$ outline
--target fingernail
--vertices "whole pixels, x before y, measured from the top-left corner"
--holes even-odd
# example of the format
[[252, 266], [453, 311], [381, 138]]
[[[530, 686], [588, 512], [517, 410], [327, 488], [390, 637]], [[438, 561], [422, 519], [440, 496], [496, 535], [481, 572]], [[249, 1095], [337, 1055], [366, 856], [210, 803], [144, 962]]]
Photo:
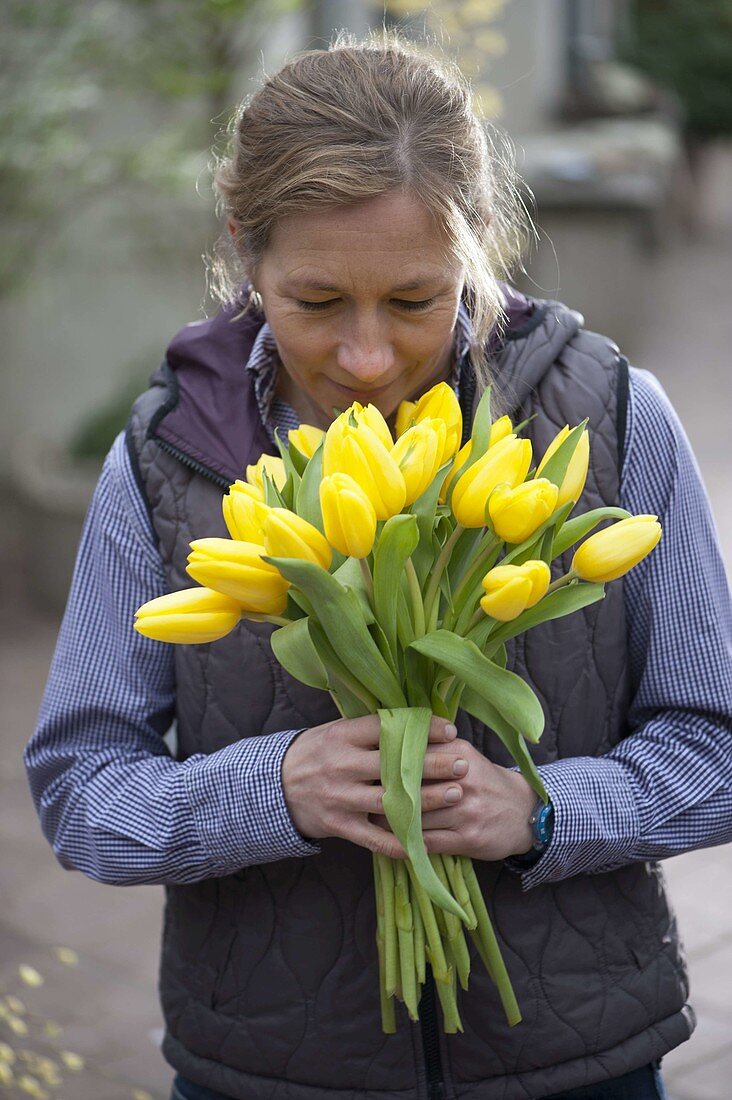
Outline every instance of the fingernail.
[[457, 788], [449, 788], [445, 795], [445, 801], [452, 803], [457, 802], [461, 796], [461, 791]]
[[455, 738], [457, 734], [457, 729], [455, 725], [451, 724], [447, 724], [445, 727], [445, 734], [446, 738], [451, 739]]
[[456, 775], [462, 775], [466, 773], [468, 769], [468, 763], [463, 759], [459, 759], [455, 761], [453, 768], [453, 773]]

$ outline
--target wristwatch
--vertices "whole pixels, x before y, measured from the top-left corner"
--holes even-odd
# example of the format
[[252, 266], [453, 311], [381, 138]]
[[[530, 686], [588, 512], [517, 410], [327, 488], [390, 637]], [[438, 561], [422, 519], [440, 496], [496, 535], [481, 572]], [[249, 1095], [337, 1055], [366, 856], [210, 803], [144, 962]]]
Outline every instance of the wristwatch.
[[548, 847], [553, 835], [554, 821], [554, 808], [551, 801], [545, 802], [540, 798], [529, 819], [533, 837], [532, 847], [528, 852], [512, 856], [504, 861], [509, 870], [524, 871], [536, 864]]
[[532, 846], [533, 850], [542, 852], [546, 850], [552, 838], [554, 822], [554, 807], [550, 800], [546, 803], [540, 799], [529, 820], [534, 838]]

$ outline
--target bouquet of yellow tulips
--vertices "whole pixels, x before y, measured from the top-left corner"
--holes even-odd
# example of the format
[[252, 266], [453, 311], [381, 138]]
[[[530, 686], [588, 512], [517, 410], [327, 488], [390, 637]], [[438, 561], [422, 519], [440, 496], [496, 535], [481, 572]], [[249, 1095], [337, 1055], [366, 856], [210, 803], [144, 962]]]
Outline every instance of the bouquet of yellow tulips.
[[[469, 933], [498, 990], [510, 1024], [522, 1019], [470, 858], [426, 853], [421, 826], [421, 784], [431, 713], [453, 720], [459, 706], [489, 727], [502, 742], [539, 798], [548, 798], [526, 743], [539, 740], [545, 722], [541, 705], [528, 684], [506, 668], [506, 641], [531, 627], [571, 613], [604, 597], [604, 583], [619, 577], [649, 553], [662, 535], [657, 518], [608, 507], [569, 518], [585, 484], [589, 459], [587, 422], [559, 432], [534, 471], [531, 444], [505, 416], [493, 422], [488, 389], [479, 402], [469, 441], [460, 449], [462, 418], [456, 395], [442, 382], [415, 403], [403, 402], [396, 418], [396, 441], [378, 409], [356, 403], [334, 420], [327, 432], [305, 425], [289, 433], [289, 446], [278, 438], [279, 456], [264, 455], [223, 497], [223, 513], [231, 539], [204, 538], [193, 541], [187, 571], [202, 587], [163, 596], [140, 607], [135, 626], [140, 633], [166, 642], [207, 643], [228, 634], [242, 617], [274, 623], [271, 645], [278, 661], [301, 682], [329, 692], [344, 717], [380, 714], [380, 757], [386, 819], [408, 855], [406, 862], [374, 854], [382, 1030], [395, 1032], [394, 996], [403, 1001], [412, 1020], [418, 1020], [419, 989], [429, 960], [442, 1007], [445, 1032], [463, 1030], [457, 1008], [457, 982], [466, 991], [471, 963], [464, 933]], [[582, 539], [568, 572], [551, 579], [552, 562]], [[590, 532], [604, 520], [617, 521], [591, 536]]]

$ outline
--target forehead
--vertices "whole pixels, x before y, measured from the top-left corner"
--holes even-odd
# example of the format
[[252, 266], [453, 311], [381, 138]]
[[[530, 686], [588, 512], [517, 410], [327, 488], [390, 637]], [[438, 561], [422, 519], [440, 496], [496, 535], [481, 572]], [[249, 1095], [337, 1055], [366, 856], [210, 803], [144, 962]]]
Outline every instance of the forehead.
[[277, 277], [317, 290], [335, 290], [339, 281], [356, 277], [370, 281], [398, 277], [400, 289], [418, 289], [429, 281], [455, 276], [460, 266], [452, 255], [445, 235], [428, 209], [415, 196], [400, 192], [387, 194], [355, 205], [329, 207], [286, 217], [277, 223], [263, 258], [264, 262]]

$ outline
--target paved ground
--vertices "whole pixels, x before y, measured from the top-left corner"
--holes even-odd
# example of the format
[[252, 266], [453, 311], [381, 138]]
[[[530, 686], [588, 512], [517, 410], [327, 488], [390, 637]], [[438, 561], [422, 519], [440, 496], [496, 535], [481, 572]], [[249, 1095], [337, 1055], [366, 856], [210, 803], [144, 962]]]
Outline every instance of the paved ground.
[[[167, 1100], [170, 1074], [157, 1049], [161, 1024], [155, 989], [161, 905], [160, 888], [106, 888], [58, 868], [41, 836], [22, 773], [20, 754], [33, 725], [58, 626], [56, 618], [31, 609], [23, 595], [19, 565], [7, 515], [0, 536], [0, 727], [0, 834], [3, 838], [0, 882], [0, 1045], [0, 1081], [9, 1057], [17, 1080], [26, 1075], [24, 1089], [0, 1085], [0, 1096], [46, 1095], [71, 1100]], [[700, 238], [692, 244], [679, 243], [658, 261], [647, 328], [631, 352], [634, 364], [652, 369], [663, 381], [688, 428], [715, 506], [728, 563], [732, 563], [732, 527], [727, 498], [730, 412], [729, 349], [732, 345], [732, 313], [727, 302], [732, 253], [732, 209], [722, 201], [732, 193], [732, 151], [718, 157], [709, 181]], [[692, 1040], [671, 1054], [664, 1064], [671, 1100], [727, 1100], [732, 1089], [732, 1007], [728, 990], [732, 975], [732, 848], [716, 848], [669, 860], [666, 869], [690, 963], [693, 1001], [700, 1023]], [[57, 956], [57, 948], [69, 948], [79, 956]]]

